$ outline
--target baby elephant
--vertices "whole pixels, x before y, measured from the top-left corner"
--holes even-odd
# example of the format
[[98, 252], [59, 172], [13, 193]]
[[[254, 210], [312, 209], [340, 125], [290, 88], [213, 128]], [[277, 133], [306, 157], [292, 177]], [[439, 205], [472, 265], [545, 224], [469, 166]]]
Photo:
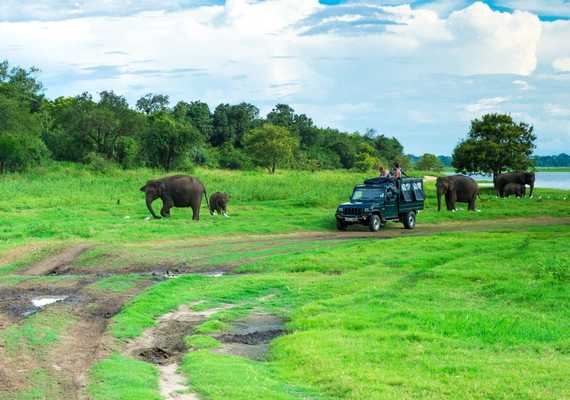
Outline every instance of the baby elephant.
[[514, 195], [519, 198], [524, 197], [525, 195], [526, 190], [525, 185], [517, 183], [508, 183], [504, 188], [504, 193], [505, 197], [509, 197], [510, 195]]
[[216, 192], [211, 195], [209, 202], [210, 214], [213, 215], [216, 213], [221, 214], [227, 217], [227, 205], [229, 201], [229, 194], [220, 192]]

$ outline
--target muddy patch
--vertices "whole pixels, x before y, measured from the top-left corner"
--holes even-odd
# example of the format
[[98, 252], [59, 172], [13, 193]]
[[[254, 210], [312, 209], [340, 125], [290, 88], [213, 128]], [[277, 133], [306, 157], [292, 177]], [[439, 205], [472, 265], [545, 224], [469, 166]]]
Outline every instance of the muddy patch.
[[283, 320], [271, 315], [259, 312], [254, 312], [244, 319], [234, 321], [229, 332], [215, 337], [223, 344], [218, 348], [213, 351], [223, 354], [230, 354], [260, 361], [265, 359], [271, 341], [285, 333]]
[[187, 349], [184, 341], [184, 337], [191, 334], [194, 328], [203, 322], [210, 316], [218, 312], [231, 307], [229, 304], [222, 307], [210, 309], [203, 311], [193, 311], [186, 305], [182, 305], [179, 309], [161, 316], [158, 320], [157, 326], [146, 331], [138, 338], [127, 345], [126, 351], [128, 355], [159, 365], [164, 365], [177, 362]]
[[34, 289], [20, 290], [13, 288], [8, 289], [4, 289], [0, 291], [0, 313], [17, 320], [22, 319], [34, 314], [51, 305], [57, 303], [73, 304], [79, 301], [77, 297], [77, 289], [40, 288]]
[[26, 269], [22, 274], [29, 275], [58, 275], [66, 273], [71, 269], [72, 262], [80, 255], [87, 250], [94, 246], [83, 244], [68, 248], [56, 255], [48, 258], [37, 263]]
[[192, 334], [194, 328], [203, 322], [210, 316], [233, 306], [229, 304], [223, 306], [202, 311], [193, 311], [186, 305], [182, 305], [176, 310], [162, 316], [158, 319], [156, 327], [148, 329], [138, 338], [127, 345], [126, 353], [131, 356], [157, 365], [160, 372], [159, 384], [161, 394], [165, 399], [198, 400], [197, 395], [190, 392], [186, 384], [186, 379], [177, 372], [180, 360], [183, 355], [187, 350], [184, 340], [185, 336]]

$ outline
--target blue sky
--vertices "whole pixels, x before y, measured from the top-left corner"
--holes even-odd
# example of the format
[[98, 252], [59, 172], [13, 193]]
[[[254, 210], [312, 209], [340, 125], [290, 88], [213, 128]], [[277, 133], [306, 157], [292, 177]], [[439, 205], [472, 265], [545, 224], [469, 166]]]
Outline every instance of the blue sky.
[[368, 127], [401, 140], [408, 152], [448, 154], [468, 130], [469, 120], [489, 112], [504, 112], [535, 126], [539, 154], [570, 152], [570, 0], [503, 0], [476, 2], [461, 0], [225, 0], [3, 0], [0, 4], [0, 57], [20, 66], [38, 66], [49, 97], [110, 90], [126, 95], [131, 103], [147, 92], [166, 93], [173, 100], [205, 100], [213, 107], [221, 102], [253, 102], [265, 113], [281, 101], [312, 117], [318, 125], [364, 132]]

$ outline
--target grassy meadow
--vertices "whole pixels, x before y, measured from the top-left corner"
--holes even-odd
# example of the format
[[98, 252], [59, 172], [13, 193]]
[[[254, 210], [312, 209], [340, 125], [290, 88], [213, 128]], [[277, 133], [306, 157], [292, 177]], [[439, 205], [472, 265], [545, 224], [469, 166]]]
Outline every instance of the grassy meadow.
[[[211, 217], [203, 206], [201, 222], [191, 221], [191, 210], [173, 209], [171, 219], [150, 220], [139, 186], [163, 173], [146, 169], [97, 172], [69, 164], [57, 163], [25, 174], [4, 175], [0, 182], [0, 267], [0, 293], [24, 294], [37, 288], [78, 292], [87, 303], [56, 304], [21, 320], [4, 319], [0, 312], [0, 398], [10, 400], [65, 399], [73, 382], [58, 360], [58, 349], [74, 349], [74, 338], [95, 327], [87, 317], [97, 313], [96, 306], [125, 302], [105, 324], [105, 350], [85, 367], [85, 394], [94, 400], [161, 399], [159, 367], [125, 354], [125, 345], [156, 325], [159, 318], [183, 305], [202, 310], [229, 304], [233, 307], [213, 314], [187, 334], [179, 370], [189, 390], [205, 400], [288, 399], [570, 399], [570, 257], [570, 191], [537, 189], [534, 199], [497, 199], [490, 189], [483, 189], [476, 213], [436, 211], [434, 181], [426, 181], [426, 210], [418, 215], [418, 236], [352, 238], [335, 236], [334, 207], [348, 198], [354, 185], [363, 181], [365, 174], [342, 171], [278, 171], [274, 177], [263, 171], [229, 171], [198, 169], [192, 173], [204, 182], [209, 192], [225, 191], [231, 194], [230, 218]], [[256, 311], [282, 318], [286, 333], [272, 341], [263, 362], [216, 352], [222, 346], [216, 337], [231, 329], [232, 323]], [[22, 272], [29, 266], [79, 242], [94, 245], [71, 262], [69, 274], [30, 277]], [[156, 266], [192, 266], [191, 273], [159, 281], [151, 273]], [[3, 372], [16, 365], [23, 371], [15, 380], [17, 387], [2, 386]], [[220, 277], [202, 274], [222, 269], [231, 272]], [[477, 232], [467, 229], [477, 224]]]
[[[4, 194], [0, 199], [0, 251], [8, 246], [33, 241], [75, 240], [113, 243], [211, 235], [280, 233], [284, 232], [333, 230], [335, 206], [348, 199], [355, 184], [362, 182], [366, 174], [341, 171], [303, 172], [291, 171], [279, 171], [273, 177], [264, 171], [230, 171], [199, 169], [192, 173], [204, 182], [209, 193], [224, 191], [231, 195], [229, 210], [231, 218], [227, 219], [210, 217], [203, 203], [201, 223], [191, 222], [191, 209], [173, 209], [171, 219], [146, 220], [149, 214], [144, 202], [144, 194], [138, 190], [148, 179], [164, 176], [163, 172], [144, 169], [126, 171], [112, 170], [106, 173], [94, 172], [73, 164], [55, 163], [26, 174], [5, 175], [0, 178], [0, 192]], [[497, 199], [491, 189], [483, 189], [478, 206], [481, 212], [436, 213], [434, 182], [426, 182], [426, 209], [418, 219], [418, 223], [437, 223], [460, 220], [493, 219], [505, 217], [529, 217], [543, 215], [557, 216], [570, 214], [568, 193], [563, 191], [539, 189], [534, 199]], [[155, 211], [160, 211], [161, 201], [157, 200], [154, 204]]]

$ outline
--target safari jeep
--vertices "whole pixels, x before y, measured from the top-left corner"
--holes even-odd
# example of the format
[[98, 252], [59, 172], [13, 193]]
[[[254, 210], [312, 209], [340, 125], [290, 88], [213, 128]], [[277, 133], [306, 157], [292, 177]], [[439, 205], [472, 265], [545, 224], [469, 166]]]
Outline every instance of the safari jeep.
[[424, 201], [423, 180], [419, 178], [402, 178], [397, 180], [390, 178], [375, 178], [367, 180], [362, 184], [355, 187], [349, 201], [338, 206], [336, 213], [336, 222], [338, 230], [346, 230], [349, 225], [356, 224], [368, 225], [370, 231], [376, 232], [388, 221], [400, 221], [406, 229], [414, 229], [416, 222], [416, 215], [418, 211], [424, 209]]

